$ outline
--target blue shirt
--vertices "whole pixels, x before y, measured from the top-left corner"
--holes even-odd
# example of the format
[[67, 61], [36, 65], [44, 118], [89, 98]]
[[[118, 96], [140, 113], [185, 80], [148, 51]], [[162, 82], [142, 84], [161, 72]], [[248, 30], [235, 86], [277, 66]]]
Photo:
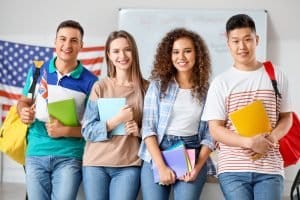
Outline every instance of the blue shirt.
[[[55, 65], [55, 58], [54, 58], [48, 62], [44, 64], [40, 70], [40, 77], [46, 76], [48, 92], [48, 102], [70, 98], [74, 98], [76, 105], [76, 110], [80, 121], [88, 96], [95, 81], [97, 81], [97, 77], [82, 66], [80, 61], [74, 70], [70, 74], [60, 77], [58, 75]], [[47, 114], [47, 107], [40, 106], [40, 101], [37, 100], [42, 98], [40, 92], [37, 88], [36, 109], [36, 120], [31, 125], [28, 130], [27, 139], [28, 143], [26, 155], [29, 156], [46, 156], [50, 155], [54, 156], [71, 157], [82, 159], [83, 149], [85, 143], [83, 138], [67, 137], [53, 138], [48, 135], [45, 124], [42, 120], [37, 119], [37, 114], [41, 112], [40, 116], [45, 113]], [[31, 82], [33, 71], [34, 70], [30, 69], [23, 91], [23, 95], [27, 96]], [[37, 87], [41, 87], [40, 80]]]
[[[139, 155], [144, 161], [151, 162], [151, 156], [147, 149], [143, 139], [153, 135], [157, 136], [158, 144], [160, 144], [166, 132], [172, 109], [176, 99], [179, 89], [178, 85], [175, 80], [169, 83], [165, 96], [161, 98], [160, 85], [160, 81], [152, 81], [150, 84], [144, 99], [143, 122], [142, 123], [142, 142], [139, 151]], [[207, 122], [203, 121], [200, 121], [198, 129], [198, 135], [201, 140], [200, 144], [208, 146], [212, 151], [214, 148], [214, 143], [212, 138], [209, 132]]]

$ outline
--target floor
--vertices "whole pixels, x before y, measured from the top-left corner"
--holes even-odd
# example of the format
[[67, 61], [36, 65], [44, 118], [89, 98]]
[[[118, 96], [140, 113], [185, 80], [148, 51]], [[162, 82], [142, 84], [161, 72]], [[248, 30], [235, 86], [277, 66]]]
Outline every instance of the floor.
[[5, 183], [0, 184], [0, 200], [25, 200], [25, 194], [26, 196], [25, 190], [25, 186], [24, 184], [16, 183]]

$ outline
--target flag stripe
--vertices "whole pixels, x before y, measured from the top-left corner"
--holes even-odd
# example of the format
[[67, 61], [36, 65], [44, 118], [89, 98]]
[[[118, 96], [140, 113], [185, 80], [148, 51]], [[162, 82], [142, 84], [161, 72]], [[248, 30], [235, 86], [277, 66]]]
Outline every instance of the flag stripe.
[[99, 58], [87, 59], [81, 60], [82, 64], [85, 65], [89, 65], [93, 64], [102, 63], [103, 61], [103, 57], [97, 57]]
[[20, 94], [16, 94], [12, 93], [2, 90], [0, 90], [0, 96], [5, 97], [11, 99], [17, 100], [22, 96]]
[[100, 46], [98, 47], [87, 47], [81, 48], [83, 49], [79, 52], [85, 52], [98, 51], [102, 51], [103, 52], [105, 48], [104, 46]]

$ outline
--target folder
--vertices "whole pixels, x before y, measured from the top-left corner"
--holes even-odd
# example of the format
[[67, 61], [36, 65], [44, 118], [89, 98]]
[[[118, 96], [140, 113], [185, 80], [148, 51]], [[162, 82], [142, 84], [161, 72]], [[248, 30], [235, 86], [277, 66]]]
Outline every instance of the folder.
[[[194, 166], [190, 161], [189, 155], [186, 150], [184, 146], [183, 142], [180, 142], [161, 152], [166, 165], [172, 169], [176, 175], [177, 178], [182, 176], [193, 169], [191, 166]], [[159, 175], [158, 170], [154, 162], [152, 162], [152, 168], [153, 172], [154, 182], [157, 183], [159, 182]]]
[[246, 137], [250, 137], [263, 133], [269, 133], [272, 129], [269, 119], [263, 104], [261, 100], [257, 100], [237, 110], [232, 112], [229, 114], [229, 118], [238, 133], [239, 134]]
[[[106, 121], [112, 118], [117, 115], [120, 111], [125, 105], [126, 103], [126, 99], [124, 98], [99, 98], [97, 101], [99, 114], [101, 122], [102, 121]], [[120, 124], [110, 132], [113, 135], [125, 135], [126, 133], [125, 126], [122, 122], [122, 124]]]
[[187, 157], [188, 167], [189, 171], [192, 171], [193, 167], [194, 169], [196, 158], [196, 153], [195, 149], [186, 149]]
[[70, 99], [69, 99], [48, 103], [48, 111], [49, 115], [57, 119], [63, 124], [67, 126], [78, 126], [79, 123], [78, 122], [76, 108], [75, 100], [72, 98]]

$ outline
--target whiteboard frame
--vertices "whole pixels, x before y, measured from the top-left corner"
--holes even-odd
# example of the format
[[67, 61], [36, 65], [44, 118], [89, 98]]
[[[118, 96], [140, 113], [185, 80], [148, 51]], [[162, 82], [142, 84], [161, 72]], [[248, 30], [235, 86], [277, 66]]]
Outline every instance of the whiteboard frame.
[[213, 76], [217, 75], [232, 65], [233, 61], [227, 46], [226, 39], [226, 32], [225, 28], [226, 22], [231, 16], [239, 13], [243, 13], [247, 14], [253, 18], [255, 22], [257, 35], [259, 36], [259, 44], [256, 50], [257, 59], [263, 61], [266, 59], [267, 45], [267, 11], [262, 9], [256, 10], [226, 9], [136, 9], [126, 8], [124, 9], [119, 9], [119, 15], [118, 26], [120, 30], [125, 30], [132, 34], [136, 41], [138, 47], [141, 67], [142, 72], [145, 78], [149, 77], [152, 67], [157, 45], [165, 34], [172, 29], [178, 27], [183, 27], [196, 32], [205, 40], [210, 52], [212, 63]]

